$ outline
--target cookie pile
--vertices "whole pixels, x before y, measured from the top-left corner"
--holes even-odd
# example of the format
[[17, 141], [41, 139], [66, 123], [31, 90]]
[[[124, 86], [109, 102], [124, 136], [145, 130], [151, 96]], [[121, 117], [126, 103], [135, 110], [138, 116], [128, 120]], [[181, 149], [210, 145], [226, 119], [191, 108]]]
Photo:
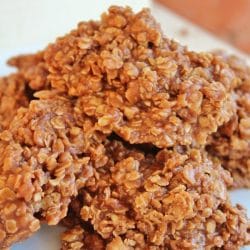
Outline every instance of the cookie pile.
[[196, 53], [165, 37], [159, 25], [146, 8], [136, 14], [129, 8], [113, 6], [99, 20], [79, 23], [77, 28], [54, 42], [38, 53], [11, 58], [8, 63], [17, 68], [17, 72], [0, 79], [0, 249], [6, 248], [18, 241], [24, 240], [38, 230], [42, 221], [50, 225], [62, 224], [68, 229], [62, 236], [62, 250], [93, 249], [97, 250], [170, 249], [237, 249], [250, 242], [250, 223], [242, 206], [231, 204], [227, 190], [232, 187], [250, 187], [250, 68], [239, 59], [219, 53]]

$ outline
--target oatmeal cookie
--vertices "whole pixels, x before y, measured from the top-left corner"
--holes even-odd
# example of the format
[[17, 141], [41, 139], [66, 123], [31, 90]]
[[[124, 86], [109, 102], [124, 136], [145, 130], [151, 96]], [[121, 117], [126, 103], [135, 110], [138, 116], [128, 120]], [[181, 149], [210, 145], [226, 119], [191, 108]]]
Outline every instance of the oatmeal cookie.
[[[84, 186], [87, 179], [93, 175], [93, 168], [100, 166], [106, 162], [106, 156], [103, 155], [102, 136], [92, 132], [91, 125], [91, 120], [86, 119], [79, 124], [75, 114], [72, 101], [62, 97], [54, 97], [50, 99], [32, 101], [28, 108], [23, 108], [19, 109], [14, 119], [11, 123], [8, 130], [3, 131], [0, 135], [0, 212], [0, 248], [6, 247], [15, 242], [24, 239], [38, 229], [40, 223], [38, 219], [44, 220], [50, 225], [56, 225], [62, 218], [66, 216], [71, 197], [77, 195], [78, 189]], [[49, 96], [42, 92], [39, 96]]]
[[235, 103], [234, 114], [230, 121], [219, 128], [219, 130], [209, 138], [209, 142], [207, 148], [210, 153], [218, 158], [222, 163], [223, 167], [230, 171], [234, 179], [234, 183], [233, 187], [237, 188], [246, 187], [250, 187], [250, 67], [238, 58], [233, 56], [222, 55], [229, 64], [241, 81], [238, 87], [232, 93]]
[[49, 86], [47, 79], [48, 71], [43, 58], [43, 51], [32, 54], [22, 55], [13, 57], [8, 60], [8, 64], [17, 68], [19, 73], [26, 81], [30, 89], [34, 91], [37, 90], [47, 89]]
[[13, 119], [16, 114], [17, 110], [21, 107], [27, 107], [29, 102], [25, 89], [26, 87], [25, 81], [21, 74], [17, 73], [4, 77], [0, 77], [0, 131], [7, 129], [10, 123]]
[[234, 72], [226, 63], [217, 56], [210, 53], [195, 53], [175, 42], [164, 37], [159, 25], [151, 15], [149, 10], [145, 9], [135, 15], [130, 8], [113, 7], [110, 8], [108, 12], [103, 14], [101, 20], [80, 23], [77, 28], [65, 36], [59, 38], [38, 54], [19, 57], [10, 60], [10, 64], [18, 67], [27, 80], [30, 87], [34, 89], [52, 88], [78, 98], [78, 104], [83, 113], [94, 118], [101, 131], [107, 134], [114, 132], [130, 143], [151, 143], [161, 148], [174, 146], [175, 144], [200, 146], [205, 144], [208, 135], [217, 131], [217, 128], [229, 120], [233, 116], [229, 91], [237, 82]]
[[208, 135], [217, 130], [218, 126], [229, 120], [232, 114], [228, 91], [236, 81], [234, 73], [227, 64], [214, 55], [207, 53], [197, 53], [189, 51], [184, 47], [173, 41], [165, 38], [158, 24], [146, 8], [135, 15], [129, 8], [111, 7], [109, 12], [102, 15], [101, 22], [80, 23], [77, 29], [48, 46], [44, 53], [45, 62], [49, 71], [48, 78], [52, 87], [65, 91], [70, 95], [79, 97], [79, 104], [84, 113], [97, 119], [97, 123], [101, 130], [109, 134], [113, 131], [130, 143], [152, 143], [159, 147], [168, 147], [176, 144], [183, 145], [203, 145]]
[[[69, 225], [76, 227], [70, 233], [70, 243], [84, 244], [83, 238], [85, 233], [97, 234], [103, 239], [106, 249], [114, 250], [121, 249], [211, 249], [217, 248], [230, 249], [237, 249], [249, 241], [249, 224], [244, 209], [240, 206], [233, 207], [228, 198], [227, 187], [232, 181], [230, 174], [218, 164], [213, 163], [204, 154], [197, 150], [186, 152], [181, 149], [171, 150], [162, 150], [155, 155], [146, 155], [139, 150], [125, 147], [121, 142], [113, 141], [105, 144], [109, 160], [106, 165], [94, 170], [94, 175], [90, 177], [85, 186], [80, 192], [77, 199], [72, 202], [71, 209], [75, 210], [75, 216], [79, 221], [79, 225]], [[81, 249], [94, 249], [82, 247]]]
[[[62, 242], [62, 245], [61, 250], [85, 250], [89, 249], [100, 250], [105, 250], [105, 245], [104, 241], [98, 234], [94, 233], [90, 233], [86, 231], [79, 225], [77, 225], [63, 233], [61, 238]], [[118, 249], [121, 250], [123, 249]]]

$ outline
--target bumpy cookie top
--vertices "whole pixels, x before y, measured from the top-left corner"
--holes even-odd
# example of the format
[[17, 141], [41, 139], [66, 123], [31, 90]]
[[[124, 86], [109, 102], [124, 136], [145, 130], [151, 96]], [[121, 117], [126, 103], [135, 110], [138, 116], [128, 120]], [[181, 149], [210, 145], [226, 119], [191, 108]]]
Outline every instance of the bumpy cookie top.
[[231, 106], [228, 90], [237, 84], [237, 78], [234, 73], [225, 62], [218, 57], [209, 53], [196, 53], [189, 50], [175, 42], [164, 37], [159, 25], [151, 15], [149, 10], [145, 9], [135, 15], [130, 8], [112, 7], [104, 14], [99, 22], [90, 21], [80, 23], [77, 28], [66, 35], [58, 39], [44, 50], [35, 55], [12, 59], [10, 63], [17, 66], [24, 73], [32, 89], [54, 88], [67, 93], [71, 96], [78, 97], [79, 107], [83, 113], [96, 118], [96, 127], [107, 134], [114, 132], [131, 143], [152, 143], [159, 147], [169, 147], [175, 144], [186, 145], [203, 145], [208, 135], [217, 130], [218, 126], [229, 120], [232, 115]]

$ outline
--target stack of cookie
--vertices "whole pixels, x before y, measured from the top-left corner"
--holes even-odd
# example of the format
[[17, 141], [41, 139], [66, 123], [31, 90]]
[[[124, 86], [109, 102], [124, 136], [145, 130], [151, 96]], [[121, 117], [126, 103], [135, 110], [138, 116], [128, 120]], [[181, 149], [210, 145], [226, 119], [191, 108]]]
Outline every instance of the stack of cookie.
[[250, 68], [237, 58], [223, 54], [201, 53], [193, 52], [164, 36], [158, 24], [146, 8], [135, 15], [131, 9], [112, 6], [99, 20], [79, 23], [77, 28], [36, 54], [20, 56], [10, 59], [9, 64], [17, 68], [17, 72], [0, 80], [0, 170], [0, 245], [1, 249], [26, 238], [39, 229], [41, 221], [53, 226], [60, 222], [69, 229], [62, 235], [62, 249], [106, 249], [110, 250], [131, 249], [238, 249], [250, 241], [250, 224], [242, 205], [232, 206], [227, 189], [234, 187], [250, 187]]

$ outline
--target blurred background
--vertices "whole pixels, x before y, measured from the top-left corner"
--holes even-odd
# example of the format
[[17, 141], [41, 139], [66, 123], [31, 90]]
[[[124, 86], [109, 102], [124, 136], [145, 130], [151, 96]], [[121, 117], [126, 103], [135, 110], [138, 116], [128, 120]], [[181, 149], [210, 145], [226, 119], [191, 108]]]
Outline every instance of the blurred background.
[[[16, 49], [17, 47], [24, 48], [34, 46], [34, 42], [38, 46], [45, 46], [48, 42], [52, 41], [59, 35], [61, 35], [73, 28], [80, 20], [97, 19], [101, 13], [107, 9], [110, 4], [129, 5], [138, 10], [144, 6], [159, 6], [161, 10], [166, 6], [166, 19], [168, 14], [167, 8], [172, 11], [198, 25], [236, 47], [246, 53], [250, 53], [250, 0], [208, 0], [204, 1], [198, 0], [125, 0], [121, 1], [107, 0], [94, 0], [90, 1], [76, 0], [0, 0], [0, 52], [5, 50]], [[183, 36], [188, 35], [188, 29], [184, 27], [178, 32]], [[178, 38], [180, 34], [172, 34]], [[158, 5], [155, 2], [162, 4]]]
[[226, 41], [243, 50], [248, 53], [250, 53], [250, 1], [248, 0], [181, 0], [157, 0], [170, 9], [174, 11], [187, 18], [193, 22], [210, 31]]
[[137, 11], [144, 6], [149, 6], [149, 0], [141, 0], [137, 1], [129, 0], [124, 1], [94, 0], [87, 1], [85, 0], [0, 0], [0, 52], [6, 49], [26, 48], [35, 46], [41, 48], [50, 42], [53, 42], [57, 36], [62, 35], [74, 28], [80, 21], [92, 19], [98, 19], [102, 12], [106, 10], [111, 4], [124, 5], [131, 5]]
[[[24, 51], [33, 51], [39, 48], [43, 48], [50, 42], [54, 41], [57, 36], [64, 34], [76, 26], [77, 23], [82, 20], [97, 19], [111, 4], [124, 5], [130, 5], [136, 12], [143, 7], [150, 7], [156, 17], [161, 23], [165, 33], [169, 36], [197, 50], [206, 50], [217, 47], [231, 50], [230, 44], [242, 51], [246, 54], [250, 52], [250, 0], [208, 0], [204, 1], [198, 0], [93, 0], [89, 1], [81, 0], [0, 0], [0, 56], [4, 53]], [[224, 43], [218, 43], [211, 39], [211, 34], [225, 41]]]

